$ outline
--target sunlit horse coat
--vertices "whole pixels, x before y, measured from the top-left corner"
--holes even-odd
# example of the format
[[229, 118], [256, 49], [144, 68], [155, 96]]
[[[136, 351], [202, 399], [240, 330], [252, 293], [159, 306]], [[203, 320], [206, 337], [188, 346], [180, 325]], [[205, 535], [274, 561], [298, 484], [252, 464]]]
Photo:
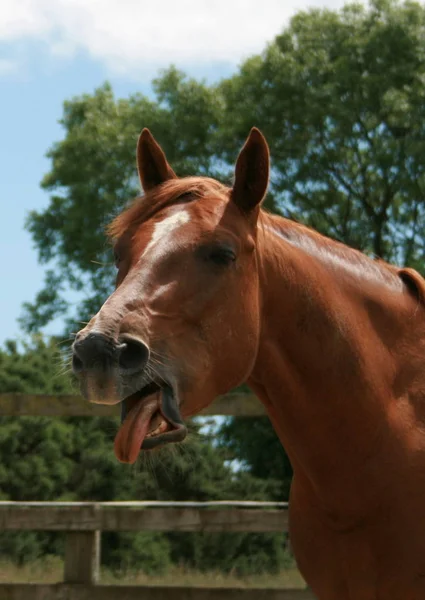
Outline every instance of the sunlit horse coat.
[[184, 439], [187, 431], [183, 421], [235, 386], [246, 381], [262, 401], [292, 463], [294, 475], [290, 501], [290, 535], [299, 568], [319, 600], [425, 600], [425, 282], [414, 270], [397, 268], [369, 258], [292, 221], [267, 214], [259, 208], [269, 181], [269, 150], [259, 130], [253, 129], [237, 160], [233, 188], [205, 178], [178, 179], [148, 129], [141, 132], [137, 155], [139, 174], [145, 194], [111, 224], [118, 270], [116, 290], [77, 337], [74, 346], [74, 368], [89, 401], [113, 404], [123, 402], [123, 423], [114, 442], [118, 460], [134, 462], [141, 450]]

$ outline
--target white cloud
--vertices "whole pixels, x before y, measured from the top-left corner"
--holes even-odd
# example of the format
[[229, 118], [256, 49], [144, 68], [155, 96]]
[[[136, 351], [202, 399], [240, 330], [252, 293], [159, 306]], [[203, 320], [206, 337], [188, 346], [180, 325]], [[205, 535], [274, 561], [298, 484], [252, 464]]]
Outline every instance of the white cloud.
[[10, 46], [17, 42], [33, 40], [45, 43], [52, 55], [69, 56], [78, 51], [86, 51], [92, 58], [102, 61], [110, 70], [123, 72], [153, 70], [174, 63], [180, 65], [189, 64], [193, 65], [221, 61], [236, 64], [243, 58], [261, 50], [283, 27], [297, 10], [311, 6], [338, 8], [344, 4], [344, 0], [160, 0], [140, 0], [0, 0], [0, 41]]

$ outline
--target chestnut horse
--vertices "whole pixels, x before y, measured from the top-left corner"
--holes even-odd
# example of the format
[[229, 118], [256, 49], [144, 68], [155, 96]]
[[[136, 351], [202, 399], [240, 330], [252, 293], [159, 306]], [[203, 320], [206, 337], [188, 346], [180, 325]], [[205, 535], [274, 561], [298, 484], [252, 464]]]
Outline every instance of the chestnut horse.
[[290, 501], [290, 536], [300, 570], [319, 600], [425, 600], [425, 284], [413, 269], [401, 269], [372, 259], [295, 222], [268, 214], [260, 208], [269, 180], [269, 150], [262, 133], [253, 128], [237, 160], [233, 187], [229, 188], [212, 179], [200, 177], [178, 178], [151, 133], [144, 129], [137, 146], [137, 167], [144, 194], [114, 220], [108, 232], [113, 239], [118, 272], [115, 290], [75, 340], [73, 362], [84, 395], [92, 402], [122, 405], [123, 422], [114, 442], [118, 460], [133, 463], [141, 450], [183, 440], [186, 434], [184, 420], [239, 384], [246, 381], [265, 406], [275, 430], [290, 457], [294, 472]]

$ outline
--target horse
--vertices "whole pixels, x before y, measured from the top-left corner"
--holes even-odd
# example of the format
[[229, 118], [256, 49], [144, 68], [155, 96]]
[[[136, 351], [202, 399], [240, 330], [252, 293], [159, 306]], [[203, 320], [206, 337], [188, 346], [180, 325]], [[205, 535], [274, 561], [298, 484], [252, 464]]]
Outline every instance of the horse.
[[253, 127], [236, 160], [233, 186], [226, 186], [210, 177], [177, 177], [163, 151], [148, 129], [142, 130], [137, 145], [137, 167], [143, 193], [114, 219], [107, 232], [113, 243], [117, 274], [115, 289], [85, 328], [78, 332], [73, 345], [73, 369], [79, 379], [82, 393], [90, 402], [122, 405], [122, 424], [113, 443], [118, 460], [134, 464], [140, 452], [183, 440], [187, 432], [184, 420], [210, 404], [214, 398], [246, 382], [263, 403], [274, 428], [289, 457], [294, 473], [289, 502], [289, 533], [298, 568], [318, 600], [425, 600], [425, 282], [415, 270], [393, 266], [324, 236], [302, 224], [267, 212], [261, 207], [269, 185], [270, 151], [262, 132]]

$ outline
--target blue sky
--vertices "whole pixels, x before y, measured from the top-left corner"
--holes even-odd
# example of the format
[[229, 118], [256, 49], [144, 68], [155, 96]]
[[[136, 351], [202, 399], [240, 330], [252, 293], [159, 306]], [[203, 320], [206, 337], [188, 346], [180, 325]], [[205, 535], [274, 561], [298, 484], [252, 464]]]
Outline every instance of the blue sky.
[[[44, 267], [40, 266], [29, 233], [23, 228], [28, 211], [41, 209], [48, 204], [48, 197], [38, 185], [50, 166], [45, 154], [52, 143], [64, 137], [58, 121], [61, 116], [63, 101], [81, 93], [90, 93], [107, 79], [112, 83], [116, 95], [124, 97], [137, 91], [150, 94], [150, 82], [160, 69], [172, 63], [194, 76], [215, 80], [232, 73], [243, 58], [261, 50], [283, 27], [295, 10], [308, 5], [338, 7], [344, 3], [339, 0], [303, 2], [272, 0], [260, 2], [250, 0], [182, 0], [178, 3], [165, 0], [154, 5], [144, 0], [103, 0], [102, 4], [95, 0], [1, 0], [0, 7], [0, 197], [2, 219], [2, 229], [0, 237], [0, 345], [8, 338], [23, 337], [17, 322], [23, 302], [33, 300], [43, 281]], [[56, 322], [46, 332], [58, 331], [61, 324]]]
[[[1, 280], [5, 285], [0, 296], [0, 341], [20, 335], [16, 319], [20, 315], [22, 302], [33, 300], [37, 291], [42, 287], [44, 268], [38, 264], [37, 255], [29, 234], [24, 228], [25, 217], [30, 210], [39, 210], [48, 204], [48, 196], [39, 187], [40, 179], [49, 169], [49, 162], [45, 157], [45, 153], [52, 143], [64, 136], [57, 120], [61, 117], [63, 100], [77, 94], [91, 91], [103, 82], [108, 75], [102, 66], [87, 58], [79, 57], [63, 65], [44, 64], [42, 53], [34, 55], [34, 65], [24, 77], [17, 74], [0, 80], [1, 134], [0, 145], [1, 174], [0, 191], [3, 219], [2, 234], [0, 240], [0, 252], [3, 257], [0, 268]], [[119, 94], [125, 96], [137, 90], [149, 91], [149, 82], [129, 82], [124, 79], [115, 80], [109, 76]], [[54, 331], [54, 326], [48, 329]]]

